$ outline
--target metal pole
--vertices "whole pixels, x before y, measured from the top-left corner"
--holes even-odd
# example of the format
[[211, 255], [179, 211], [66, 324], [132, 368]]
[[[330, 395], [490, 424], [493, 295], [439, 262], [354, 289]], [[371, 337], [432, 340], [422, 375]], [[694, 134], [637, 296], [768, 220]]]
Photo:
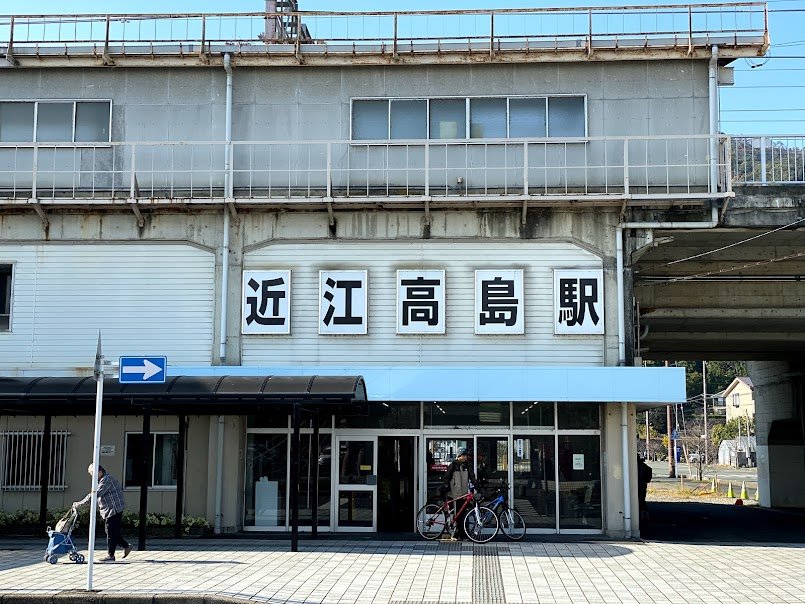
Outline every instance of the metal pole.
[[313, 413], [313, 441], [311, 444], [311, 450], [313, 454], [312, 461], [314, 465], [312, 474], [313, 486], [313, 502], [311, 518], [312, 525], [311, 528], [311, 536], [314, 540], [317, 536], [319, 496], [319, 460], [320, 456], [319, 433], [319, 412], [317, 407]]
[[293, 432], [290, 450], [290, 498], [289, 502], [290, 510], [291, 536], [291, 552], [298, 552], [298, 533], [299, 523], [298, 514], [299, 492], [299, 456], [300, 434], [300, 407], [299, 403], [294, 403], [292, 411], [292, 420]]
[[140, 486], [139, 527], [138, 546], [138, 551], [144, 551], [146, 546], [146, 530], [148, 486], [152, 473], [152, 457], [153, 445], [151, 441], [151, 411], [150, 406], [145, 406], [143, 410], [143, 427], [142, 470], [142, 482]]
[[646, 460], [650, 459], [649, 458], [650, 447], [649, 422], [649, 412], [645, 410], [645, 423], [646, 433], [645, 437], [646, 445]]
[[186, 416], [181, 415], [179, 419], [178, 444], [177, 455], [177, 484], [174, 534], [176, 538], [182, 537], [182, 526], [184, 487], [184, 472], [186, 443], [187, 421]]
[[704, 462], [706, 466], [709, 462], [708, 431], [707, 399], [706, 367], [706, 361], [703, 361], [702, 367], [703, 385], [703, 389], [704, 433]]
[[41, 531], [44, 533], [47, 525], [47, 506], [49, 483], [49, 475], [51, 451], [51, 437], [52, 417], [48, 414], [44, 418], [41, 448], [40, 471], [40, 509], [39, 522]]
[[96, 381], [96, 403], [93, 448], [93, 465], [91, 495], [89, 532], [88, 543], [87, 591], [92, 591], [92, 586], [94, 559], [94, 551], [96, 528], [98, 477], [100, 447], [103, 392], [104, 370], [104, 360], [101, 345], [101, 335], [99, 331], [96, 353], [94, 372]]

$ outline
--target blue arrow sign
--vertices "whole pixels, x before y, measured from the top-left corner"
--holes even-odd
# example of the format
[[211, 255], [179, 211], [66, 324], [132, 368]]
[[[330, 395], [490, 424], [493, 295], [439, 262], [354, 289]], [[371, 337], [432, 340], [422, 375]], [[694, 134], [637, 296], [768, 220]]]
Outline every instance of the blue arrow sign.
[[132, 384], [137, 383], [164, 383], [166, 379], [167, 358], [164, 356], [121, 356], [119, 360], [119, 383], [123, 384], [126, 383]]

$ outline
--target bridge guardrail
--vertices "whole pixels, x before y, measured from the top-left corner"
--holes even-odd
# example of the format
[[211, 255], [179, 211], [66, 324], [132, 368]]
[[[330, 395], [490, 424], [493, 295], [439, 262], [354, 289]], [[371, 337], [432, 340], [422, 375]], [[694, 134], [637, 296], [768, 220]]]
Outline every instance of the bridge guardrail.
[[805, 135], [767, 135], [763, 136], [732, 136], [732, 175], [734, 184], [768, 185], [773, 184], [805, 184]]

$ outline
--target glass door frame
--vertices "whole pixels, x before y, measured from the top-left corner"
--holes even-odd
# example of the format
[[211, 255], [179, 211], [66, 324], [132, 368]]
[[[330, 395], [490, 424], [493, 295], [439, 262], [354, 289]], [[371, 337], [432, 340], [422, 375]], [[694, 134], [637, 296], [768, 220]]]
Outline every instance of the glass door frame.
[[[377, 532], [378, 483], [377, 479], [378, 459], [378, 435], [372, 431], [366, 430], [337, 430], [333, 432], [332, 442], [331, 469], [333, 478], [332, 485], [331, 508], [331, 524], [333, 532]], [[373, 447], [372, 467], [374, 479], [374, 484], [363, 484], [341, 485], [340, 480], [340, 444], [345, 441], [354, 441], [371, 442]], [[370, 492], [372, 496], [372, 523], [370, 527], [356, 526], [340, 526], [339, 521], [340, 492]]]
[[[290, 467], [291, 463], [290, 452], [292, 433], [289, 415], [289, 428], [247, 428], [245, 432], [247, 439], [249, 435], [280, 435], [287, 437], [285, 461], [286, 481], [290, 484]], [[243, 532], [260, 532], [265, 533], [290, 532], [290, 486], [285, 493], [285, 523], [277, 526], [250, 526], [242, 525]], [[333, 532], [335, 528], [332, 513], [332, 498], [335, 480], [331, 480], [331, 510], [330, 523], [326, 525], [318, 525], [318, 532]], [[319, 429], [320, 437], [328, 434], [331, 438], [331, 451], [335, 438], [335, 433], [331, 427]], [[314, 432], [312, 428], [304, 427], [300, 429], [300, 436], [308, 436], [312, 439]], [[299, 525], [299, 531], [303, 533], [312, 532], [312, 525]], [[241, 507], [244, 519], [247, 502], [244, 496]], [[246, 466], [248, 462], [244, 454], [243, 465], [243, 476], [246, 477]], [[331, 452], [331, 468], [338, 468], [333, 463]]]

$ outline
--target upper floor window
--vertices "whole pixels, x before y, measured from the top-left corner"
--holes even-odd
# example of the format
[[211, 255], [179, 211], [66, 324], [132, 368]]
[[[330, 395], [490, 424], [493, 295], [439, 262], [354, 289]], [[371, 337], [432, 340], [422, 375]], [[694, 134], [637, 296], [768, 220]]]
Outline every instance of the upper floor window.
[[13, 265], [9, 264], [0, 264], [0, 331], [9, 331], [11, 326], [11, 301], [12, 285]]
[[18, 143], [39, 142], [80, 143], [97, 143], [110, 142], [110, 125], [111, 101], [0, 101], [0, 142]]
[[586, 100], [584, 96], [547, 96], [543, 97], [497, 97], [410, 99], [354, 99], [352, 105], [352, 140], [449, 139], [558, 138], [581, 138], [586, 136]]

